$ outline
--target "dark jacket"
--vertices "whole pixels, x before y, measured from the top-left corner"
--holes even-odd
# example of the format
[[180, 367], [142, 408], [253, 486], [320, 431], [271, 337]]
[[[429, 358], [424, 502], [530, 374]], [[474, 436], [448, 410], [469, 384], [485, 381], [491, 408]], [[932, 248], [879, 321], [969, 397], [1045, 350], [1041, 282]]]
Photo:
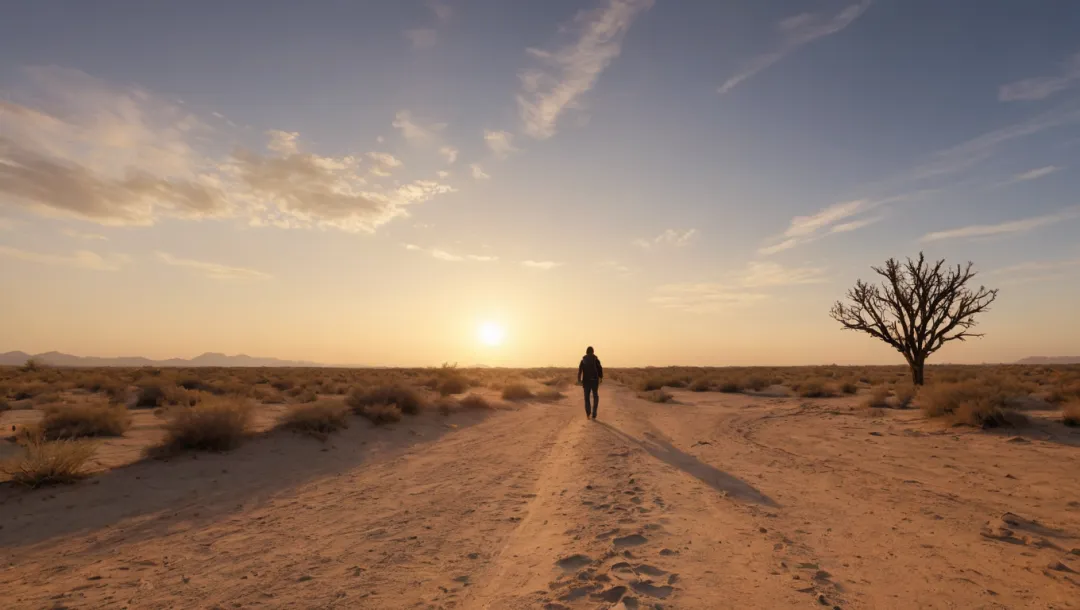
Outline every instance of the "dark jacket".
[[588, 354], [583, 357], [579, 366], [578, 375], [579, 379], [587, 381], [597, 381], [603, 379], [603, 369], [599, 359], [593, 354]]

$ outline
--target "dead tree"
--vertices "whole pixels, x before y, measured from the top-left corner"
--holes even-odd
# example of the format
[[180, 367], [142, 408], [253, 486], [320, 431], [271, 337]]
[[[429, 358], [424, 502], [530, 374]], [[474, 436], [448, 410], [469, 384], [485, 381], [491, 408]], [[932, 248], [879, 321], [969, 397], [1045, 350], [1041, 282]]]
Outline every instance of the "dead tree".
[[903, 264], [890, 258], [883, 267], [871, 267], [884, 280], [880, 286], [859, 280], [846, 296], [851, 303], [837, 302], [830, 312], [831, 317], [840, 322], [845, 329], [862, 331], [885, 342], [904, 355], [911, 371], [913, 384], [922, 386], [924, 382], [924, 368], [927, 358], [947, 342], [983, 336], [970, 331], [976, 325], [975, 316], [987, 310], [999, 291], [981, 286], [974, 292], [966, 286], [975, 276], [970, 261], [966, 266], [946, 267], [944, 259], [929, 265], [921, 252], [916, 260], [909, 259]]

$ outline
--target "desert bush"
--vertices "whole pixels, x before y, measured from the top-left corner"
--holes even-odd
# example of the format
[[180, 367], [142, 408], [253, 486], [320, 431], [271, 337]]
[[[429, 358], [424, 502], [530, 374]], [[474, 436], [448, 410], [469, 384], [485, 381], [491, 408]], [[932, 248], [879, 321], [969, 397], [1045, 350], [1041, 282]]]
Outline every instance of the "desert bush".
[[285, 392], [293, 388], [295, 384], [294, 380], [288, 379], [278, 379], [270, 382], [270, 385], [280, 392]]
[[524, 382], [511, 382], [504, 387], [502, 393], [502, 398], [505, 400], [527, 400], [533, 398], [534, 394]]
[[706, 377], [700, 377], [691, 382], [689, 389], [694, 392], [709, 392], [712, 388], [712, 380]]
[[663, 387], [682, 388], [686, 386], [686, 380], [681, 377], [669, 375], [663, 376], [657, 375], [654, 375], [643, 378], [637, 385], [637, 389], [643, 392], [647, 392], [662, 389]]
[[852, 395], [857, 394], [858, 388], [855, 382], [849, 380], [841, 383], [840, 387], [840, 391], [845, 394]]
[[143, 385], [138, 388], [134, 406], [137, 408], [155, 408], [163, 405], [166, 399], [166, 394], [164, 389], [159, 385]]
[[314, 391], [307, 389], [303, 389], [299, 392], [294, 394], [292, 398], [294, 403], [303, 404], [315, 403], [318, 399], [317, 395]]
[[911, 385], [899, 385], [894, 390], [898, 407], [903, 409], [909, 407], [916, 396], [917, 390], [915, 386]]
[[798, 395], [805, 398], [821, 398], [834, 397], [836, 393], [833, 387], [817, 379], [811, 379], [803, 382], [798, 385]]
[[464, 393], [469, 387], [468, 379], [459, 374], [447, 374], [438, 382], [437, 390], [441, 396], [447, 396]]
[[889, 406], [888, 399], [890, 395], [890, 391], [888, 387], [883, 385], [879, 385], [873, 387], [869, 396], [864, 404], [867, 408], [876, 409], [881, 409]]
[[417, 415], [426, 403], [423, 397], [416, 389], [402, 384], [391, 384], [377, 387], [369, 390], [354, 388], [346, 398], [346, 404], [357, 413], [363, 415], [362, 411], [364, 407], [372, 406], [395, 405], [403, 413], [411, 415]]
[[331, 433], [348, 427], [348, 408], [344, 403], [336, 401], [322, 401], [305, 404], [291, 405], [279, 425], [281, 428], [314, 436], [324, 438]]
[[285, 402], [285, 397], [277, 390], [269, 386], [262, 387], [257, 385], [253, 390], [253, 397], [257, 400], [266, 404], [281, 404]]
[[252, 417], [252, 408], [248, 403], [235, 400], [217, 399], [203, 402], [193, 407], [180, 407], [173, 410], [168, 414], [169, 418], [165, 425], [166, 437], [161, 449], [170, 450], [199, 450], [224, 451], [232, 449], [239, 445], [245, 437]]
[[1080, 399], [1066, 404], [1062, 406], [1063, 418], [1062, 420], [1065, 425], [1072, 427], [1080, 427]]
[[729, 378], [722, 379], [717, 386], [717, 390], [723, 393], [738, 393], [743, 391], [743, 387], [740, 381], [732, 377], [727, 377]]
[[396, 404], [367, 404], [353, 409], [357, 414], [370, 420], [374, 425], [378, 425], [400, 421], [402, 417], [402, 411]]
[[98, 436], [121, 436], [131, 425], [131, 415], [124, 406], [107, 404], [76, 404], [74, 405], [58, 405], [47, 409], [41, 423], [41, 430], [46, 440], [67, 439]]
[[27, 440], [25, 444], [25, 453], [21, 456], [13, 458], [4, 463], [1, 468], [15, 483], [34, 488], [50, 484], [71, 483], [87, 476], [87, 464], [95, 455], [95, 447], [87, 440], [77, 440], [45, 441], [41, 436]]
[[552, 387], [546, 387], [538, 391], [535, 396], [539, 400], [549, 402], [554, 402], [562, 399], [566, 396], [557, 389]]
[[772, 385], [773, 381], [765, 377], [756, 375], [752, 375], [745, 380], [744, 388], [753, 391], [761, 391]]
[[1021, 425], [1025, 419], [1010, 409], [1008, 404], [1010, 396], [1001, 386], [983, 381], [970, 380], [953, 383], [942, 383], [924, 387], [920, 395], [920, 405], [927, 417], [950, 417], [957, 423], [984, 428]]
[[658, 390], [644, 391], [639, 393], [638, 396], [651, 402], [660, 403], [666, 403], [670, 402], [675, 398], [671, 394], [663, 390], [659, 389]]
[[495, 407], [485, 398], [481, 395], [473, 393], [461, 398], [458, 403], [462, 408], [471, 409], [491, 409]]

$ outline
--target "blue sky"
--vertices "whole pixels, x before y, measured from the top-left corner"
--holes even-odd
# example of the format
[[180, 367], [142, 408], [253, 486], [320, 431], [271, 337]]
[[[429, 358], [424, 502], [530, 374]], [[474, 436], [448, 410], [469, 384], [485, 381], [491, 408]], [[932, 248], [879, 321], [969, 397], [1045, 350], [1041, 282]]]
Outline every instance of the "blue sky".
[[[181, 357], [208, 350], [352, 363], [430, 364], [448, 360], [528, 365], [557, 363], [587, 342], [606, 347], [614, 364], [783, 364], [896, 361], [889, 348], [839, 330], [826, 314], [832, 301], [883, 259], [918, 254], [976, 263], [984, 282], [1003, 291], [982, 325], [986, 339], [945, 348], [940, 359], [971, 363], [1080, 350], [1080, 328], [1068, 321], [1080, 301], [1080, 173], [1080, 5], [1074, 2], [835, 0], [715, 3], [659, 0], [355, 2], [41, 2], [8, 5], [0, 29], [0, 246], [0, 281], [29, 289], [1, 305], [0, 349]], [[474, 328], [490, 320], [507, 327], [505, 346], [477, 345]]]

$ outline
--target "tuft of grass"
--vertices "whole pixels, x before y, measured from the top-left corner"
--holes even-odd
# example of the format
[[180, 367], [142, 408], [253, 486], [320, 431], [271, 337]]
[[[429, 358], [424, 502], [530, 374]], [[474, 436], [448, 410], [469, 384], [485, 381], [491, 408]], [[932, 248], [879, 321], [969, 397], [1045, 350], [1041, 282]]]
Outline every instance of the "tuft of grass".
[[331, 433], [348, 427], [348, 408], [340, 401], [327, 401], [291, 405], [279, 425], [280, 428], [310, 435], [319, 438], [325, 438]]
[[983, 428], [1012, 427], [1023, 425], [1027, 419], [1010, 409], [1008, 403], [1010, 395], [1001, 385], [972, 380], [958, 382], [937, 384], [924, 387], [920, 394], [920, 405], [927, 417], [951, 417], [956, 423]]
[[358, 414], [368, 419], [375, 425], [397, 422], [402, 419], [402, 411], [397, 405], [391, 404], [368, 404], [353, 410]]
[[422, 410], [426, 403], [420, 392], [413, 388], [402, 384], [392, 384], [377, 387], [369, 390], [354, 388], [346, 398], [345, 403], [358, 414], [364, 415], [363, 410], [367, 407], [390, 405], [396, 406], [401, 413], [412, 415], [416, 415]]
[[823, 398], [832, 397], [836, 395], [835, 391], [832, 387], [817, 379], [811, 379], [799, 384], [798, 392], [799, 396], [806, 398]]
[[1066, 404], [1062, 406], [1063, 414], [1063, 418], [1062, 420], [1065, 425], [1072, 427], [1080, 427], [1080, 399]]
[[160, 449], [166, 452], [185, 450], [227, 451], [239, 446], [246, 436], [252, 417], [252, 409], [250, 404], [234, 400], [219, 399], [200, 403], [192, 407], [178, 408], [169, 413], [169, 418], [165, 425], [166, 437]]
[[874, 409], [881, 409], [889, 407], [888, 400], [890, 395], [890, 391], [888, 387], [884, 385], [877, 385], [872, 388], [870, 395], [864, 404], [867, 408]]
[[504, 387], [502, 393], [502, 398], [505, 400], [512, 400], [516, 401], [521, 400], [527, 400], [535, 397], [533, 393], [524, 382], [511, 382]]
[[95, 447], [87, 440], [77, 440], [45, 441], [41, 436], [29, 440], [26, 444], [24, 455], [14, 458], [3, 464], [2, 469], [15, 483], [33, 488], [53, 484], [72, 483], [87, 476], [87, 464], [94, 457]]
[[481, 395], [473, 393], [461, 398], [458, 403], [462, 408], [469, 409], [492, 409], [496, 407]]
[[706, 377], [701, 377], [696, 379], [689, 385], [689, 389], [694, 392], [707, 392], [712, 390], [712, 380]]
[[46, 409], [44, 417], [40, 425], [42, 433], [47, 440], [66, 439], [100, 436], [122, 436], [131, 425], [131, 415], [123, 405], [102, 404], [55, 405]]
[[909, 408], [916, 395], [917, 391], [914, 385], [901, 385], [896, 387], [894, 391], [896, 398], [898, 408], [904, 409]]
[[657, 403], [669, 403], [674, 399], [673, 395], [663, 390], [658, 389], [639, 393], [638, 396], [646, 400]]
[[442, 380], [438, 382], [437, 390], [441, 396], [449, 396], [463, 393], [469, 389], [469, 382], [465, 377], [459, 374], [449, 374], [444, 376]]
[[545, 387], [536, 393], [536, 398], [542, 401], [551, 402], [559, 401], [565, 397], [565, 395], [557, 389], [553, 387]]
[[135, 408], [154, 408], [162, 406], [166, 399], [166, 391], [159, 385], [145, 385], [139, 387], [136, 395]]

